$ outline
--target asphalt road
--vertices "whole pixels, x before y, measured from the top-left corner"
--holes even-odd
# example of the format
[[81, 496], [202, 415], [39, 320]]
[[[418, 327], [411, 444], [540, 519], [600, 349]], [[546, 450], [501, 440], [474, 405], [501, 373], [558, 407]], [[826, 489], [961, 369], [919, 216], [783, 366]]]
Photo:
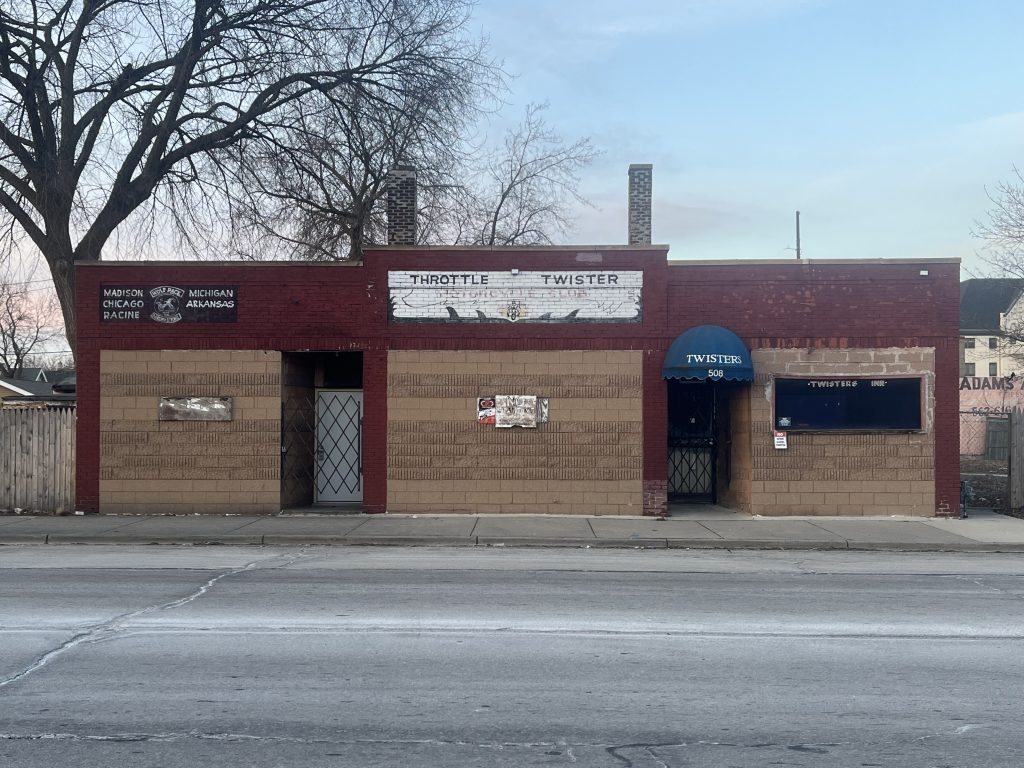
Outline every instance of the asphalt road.
[[49, 547], [0, 547], [0, 765], [7, 766], [433, 766], [672, 766], [1020, 767], [1024, 750], [1024, 557], [998, 555], [521, 550], [189, 547]]

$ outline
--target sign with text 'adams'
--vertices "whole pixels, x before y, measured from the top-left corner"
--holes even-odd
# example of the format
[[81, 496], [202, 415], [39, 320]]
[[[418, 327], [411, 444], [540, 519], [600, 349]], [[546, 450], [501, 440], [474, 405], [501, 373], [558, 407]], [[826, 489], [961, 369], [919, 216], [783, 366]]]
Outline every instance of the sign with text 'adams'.
[[472, 272], [411, 271], [392, 271], [388, 273], [389, 293], [389, 317], [392, 323], [417, 322], [464, 323], [639, 323], [642, 318], [642, 287], [643, 275], [641, 271], [532, 271], [507, 270]]
[[238, 290], [236, 286], [179, 286], [167, 284], [143, 286], [102, 285], [100, 289], [100, 322], [153, 322], [165, 324], [174, 324], [180, 322], [208, 322], [221, 323], [237, 321], [237, 296]]

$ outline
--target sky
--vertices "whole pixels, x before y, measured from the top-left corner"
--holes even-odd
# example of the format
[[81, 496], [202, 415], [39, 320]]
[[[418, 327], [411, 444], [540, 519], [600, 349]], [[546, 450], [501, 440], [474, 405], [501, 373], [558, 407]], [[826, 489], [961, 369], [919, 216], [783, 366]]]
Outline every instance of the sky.
[[801, 211], [801, 245], [804, 258], [961, 257], [963, 278], [987, 272], [973, 230], [992, 205], [986, 192], [1012, 176], [1014, 164], [1024, 166], [1024, 57], [1020, 56], [1024, 6], [1020, 0], [631, 0], [480, 0], [473, 16], [513, 79], [503, 115], [517, 116], [528, 102], [549, 102], [546, 118], [568, 139], [588, 135], [603, 154], [585, 173], [580, 190], [596, 208], [579, 210], [571, 241], [583, 244], [623, 243], [626, 238], [626, 176], [629, 163], [654, 164], [653, 241], [670, 245], [673, 259], [795, 258], [795, 211]]

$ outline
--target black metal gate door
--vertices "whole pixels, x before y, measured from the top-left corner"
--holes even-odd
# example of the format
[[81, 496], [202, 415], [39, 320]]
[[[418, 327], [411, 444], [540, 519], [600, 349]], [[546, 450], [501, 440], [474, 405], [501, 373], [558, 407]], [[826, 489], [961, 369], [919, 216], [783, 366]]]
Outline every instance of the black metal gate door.
[[716, 502], [716, 391], [714, 385], [703, 383], [686, 383], [668, 380], [668, 498], [672, 501]]

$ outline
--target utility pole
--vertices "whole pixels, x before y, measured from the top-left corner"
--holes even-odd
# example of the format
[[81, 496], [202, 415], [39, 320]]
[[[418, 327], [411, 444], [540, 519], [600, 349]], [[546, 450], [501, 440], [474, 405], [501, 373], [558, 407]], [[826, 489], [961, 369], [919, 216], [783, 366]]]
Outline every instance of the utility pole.
[[796, 258], [799, 260], [801, 257], [800, 228], [800, 212], [798, 209], [796, 212]]

